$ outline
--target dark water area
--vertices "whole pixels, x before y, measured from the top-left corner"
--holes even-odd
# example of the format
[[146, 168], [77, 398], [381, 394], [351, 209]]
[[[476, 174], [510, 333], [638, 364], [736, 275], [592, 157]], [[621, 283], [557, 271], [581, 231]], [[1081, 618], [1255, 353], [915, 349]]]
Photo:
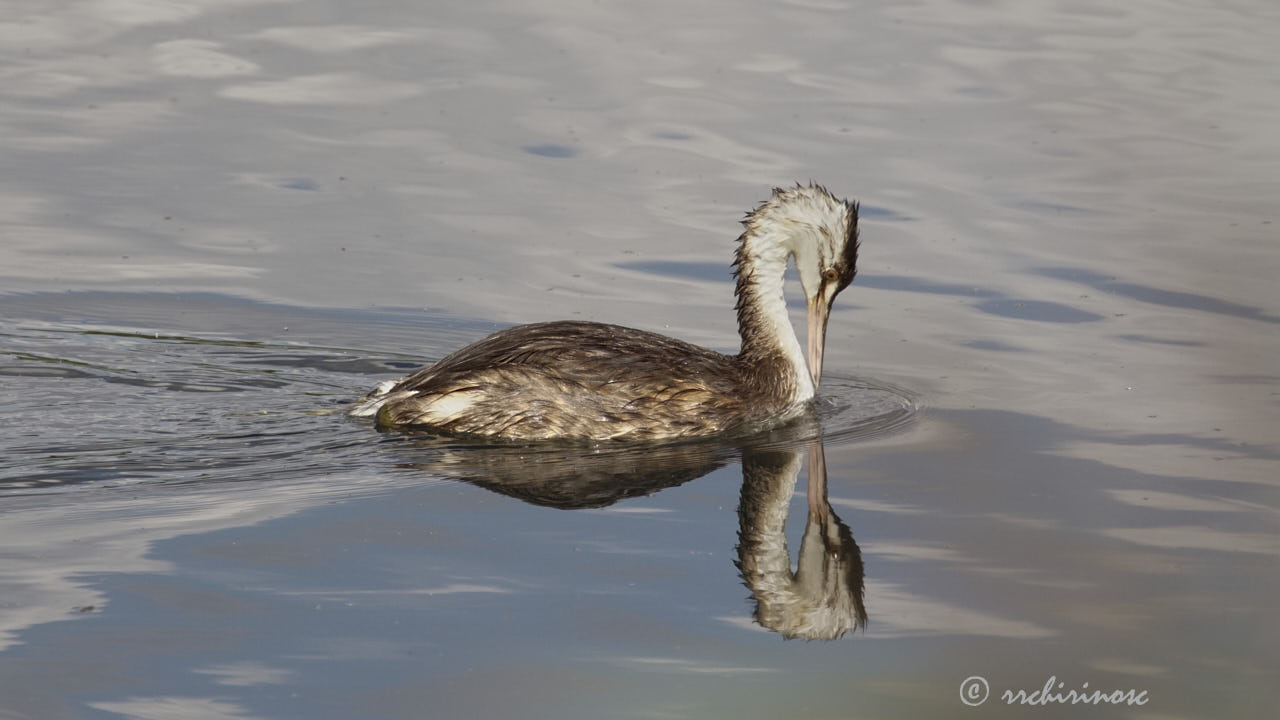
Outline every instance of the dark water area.
[[[1272, 602], [1254, 583], [1274, 574], [1275, 536], [1266, 533], [1266, 494], [1234, 484], [1138, 472], [1056, 454], [1060, 447], [1089, 442], [1152, 448], [1188, 446], [1275, 462], [1274, 451], [1178, 436], [1087, 433], [1045, 417], [1012, 412], [929, 408], [898, 387], [837, 376], [825, 382], [816, 417], [751, 438], [644, 446], [487, 446], [413, 433], [381, 432], [344, 412], [374, 381], [408, 372], [419, 360], [405, 353], [343, 347], [340, 339], [354, 327], [377, 349], [430, 336], [427, 359], [486, 331], [484, 325], [396, 310], [371, 312], [308, 310], [219, 296], [81, 294], [0, 297], [6, 358], [0, 367], [7, 403], [0, 481], [5, 650], [0, 656], [0, 696], [14, 717], [424, 717], [569, 717], [737, 714], [748, 717], [880, 715], [908, 706], [927, 716], [951, 716], [962, 679], [977, 674], [1031, 692], [1049, 679], [1109, 684], [1199, 712], [1262, 713], [1267, 695], [1230, 690], [1265, 686], [1270, 669], [1232, 658], [1270, 656], [1273, 629], [1245, 622]], [[140, 317], [146, 326], [106, 325], [107, 318]], [[1131, 708], [1094, 707], [1101, 716], [1127, 716]], [[1192, 673], [1214, 682], [1191, 687], [1177, 679]], [[1070, 708], [1045, 706], [1046, 716], [1070, 717]]]
[[[3, 297], [4, 325], [6, 357], [0, 377], [24, 385], [6, 419], [0, 486], [9, 552], [40, 548], [0, 576], [7, 597], [24, 599], [26, 612], [47, 613], [54, 624], [12, 645], [1, 660], [0, 694], [20, 712], [46, 716], [74, 715], [78, 705], [134, 716], [234, 716], [244, 707], [261, 716], [414, 716], [425, 700], [457, 669], [478, 696], [442, 703], [430, 716], [471, 716], [488, 702], [493, 712], [517, 712], [532, 685], [627, 676], [637, 670], [665, 678], [691, 673], [726, 679], [776, 671], [729, 658], [745, 625], [791, 637], [830, 640], [861, 629], [866, 622], [861, 551], [825, 496], [824, 474], [812, 476], [798, 573], [792, 573], [785, 526], [805, 455], [822, 468], [824, 442], [893, 437], [913, 424], [916, 403], [900, 389], [858, 380], [831, 378], [812, 417], [748, 438], [642, 445], [480, 445], [416, 433], [382, 432], [345, 414], [361, 390], [378, 376], [405, 372], [409, 358], [319, 344], [353, 325], [389, 344], [406, 314], [309, 311], [216, 296], [80, 294]], [[55, 702], [28, 688], [71, 651], [78, 688]], [[570, 711], [613, 712], [613, 694], [566, 696], [537, 717]], [[237, 340], [216, 329], [232, 315], [274, 340]], [[475, 333], [475, 324], [422, 320], [434, 338]], [[200, 700], [150, 694], [198, 692], [201, 685], [239, 689]], [[101, 317], [146, 318], [147, 330], [103, 325]], [[743, 584], [756, 596], [757, 626], [744, 605]], [[692, 658], [672, 651], [671, 643], [707, 647]], [[592, 632], [613, 627], [636, 643]], [[126, 699], [94, 701], [108, 687]]]

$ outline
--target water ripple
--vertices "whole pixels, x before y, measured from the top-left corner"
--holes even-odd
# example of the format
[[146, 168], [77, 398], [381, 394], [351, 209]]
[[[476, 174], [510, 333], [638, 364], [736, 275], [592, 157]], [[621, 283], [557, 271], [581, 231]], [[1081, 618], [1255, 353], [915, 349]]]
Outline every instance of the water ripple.
[[[698, 470], [688, 480], [735, 456], [747, 445], [807, 443], [820, 437], [849, 441], [883, 436], [906, 427], [915, 416], [915, 402], [907, 391], [871, 380], [829, 375], [811, 416], [779, 428], [704, 441], [638, 445], [608, 444], [598, 447], [477, 447], [474, 441], [432, 437], [423, 433], [375, 433], [370, 423], [346, 418], [347, 409], [378, 377], [399, 372], [408, 360], [399, 356], [312, 345], [204, 337], [181, 333], [139, 332], [70, 325], [27, 323], [0, 328], [9, 357], [0, 361], [0, 377], [21, 382], [21, 392], [10, 393], [12, 410], [0, 419], [0, 492], [27, 492], [90, 483], [259, 481], [319, 477], [361, 467], [392, 466], [447, 477], [472, 476], [477, 469], [524, 463], [529, 455], [544, 458], [538, 473], [586, 473], [587, 480], [625, 476], [641, 456], [647, 468]], [[653, 491], [643, 481], [608, 493]], [[597, 458], [584, 466], [573, 459], [585, 455]]]

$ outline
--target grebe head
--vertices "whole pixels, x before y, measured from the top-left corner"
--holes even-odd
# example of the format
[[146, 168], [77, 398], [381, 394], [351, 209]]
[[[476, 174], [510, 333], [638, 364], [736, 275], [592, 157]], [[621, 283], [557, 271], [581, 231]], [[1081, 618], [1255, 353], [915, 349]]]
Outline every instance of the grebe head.
[[823, 186], [811, 184], [787, 189], [775, 188], [771, 197], [750, 214], [746, 222], [763, 230], [767, 226], [768, 234], [777, 238], [784, 252], [792, 254], [807, 303], [807, 357], [810, 374], [816, 388], [821, 376], [827, 322], [834, 298], [855, 279], [858, 247], [858, 204], [833, 197]]

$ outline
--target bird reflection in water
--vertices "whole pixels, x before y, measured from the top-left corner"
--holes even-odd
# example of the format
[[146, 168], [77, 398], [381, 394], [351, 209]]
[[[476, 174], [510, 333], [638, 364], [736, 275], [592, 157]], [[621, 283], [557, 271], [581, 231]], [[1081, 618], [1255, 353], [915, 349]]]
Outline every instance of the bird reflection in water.
[[[736, 444], [704, 441], [656, 446], [620, 446], [584, 452], [582, 446], [423, 446], [431, 450], [430, 459], [410, 464], [431, 474], [440, 474], [536, 505], [564, 509], [602, 508], [627, 498], [644, 496], [694, 480], [740, 457], [743, 475], [739, 507], [739, 533], [736, 564], [754, 602], [756, 623], [785, 637], [832, 640], [866, 625], [862, 555], [847, 525], [834, 513], [827, 499], [827, 478], [822, 440], [816, 421], [796, 423]], [[800, 547], [797, 569], [793, 572], [785, 532], [789, 509], [806, 453], [809, 459], [807, 520]]]
[[755, 622], [788, 638], [833, 640], [865, 626], [864, 571], [861, 553], [848, 526], [833, 512], [828, 500], [825, 458], [821, 439], [808, 445], [809, 466], [807, 496], [808, 512], [796, 570], [792, 572], [785, 531], [789, 508], [801, 466], [800, 450], [792, 448], [777, 450], [745, 450], [743, 457], [743, 481], [738, 512], [740, 525], [737, 566], [755, 601]]

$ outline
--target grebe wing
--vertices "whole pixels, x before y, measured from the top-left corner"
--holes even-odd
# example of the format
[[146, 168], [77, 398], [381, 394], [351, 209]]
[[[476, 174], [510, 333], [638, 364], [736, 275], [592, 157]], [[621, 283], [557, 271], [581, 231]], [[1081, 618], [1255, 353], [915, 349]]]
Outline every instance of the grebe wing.
[[660, 334], [609, 324], [573, 321], [561, 321], [517, 326], [500, 331], [460, 350], [397, 384], [394, 390], [413, 390], [431, 384], [436, 377], [450, 376], [459, 377], [494, 369], [538, 371], [565, 380], [590, 386], [646, 378], [650, 383], [666, 379], [686, 380], [697, 378], [717, 386], [732, 384], [737, 378], [732, 357]]
[[741, 391], [739, 366], [733, 357], [649, 332], [598, 323], [558, 322], [514, 327], [495, 334], [461, 350], [398, 384], [378, 412], [379, 423], [394, 425], [424, 425], [455, 433], [471, 433], [516, 439], [571, 438], [643, 438], [719, 432], [748, 418], [753, 408]]

